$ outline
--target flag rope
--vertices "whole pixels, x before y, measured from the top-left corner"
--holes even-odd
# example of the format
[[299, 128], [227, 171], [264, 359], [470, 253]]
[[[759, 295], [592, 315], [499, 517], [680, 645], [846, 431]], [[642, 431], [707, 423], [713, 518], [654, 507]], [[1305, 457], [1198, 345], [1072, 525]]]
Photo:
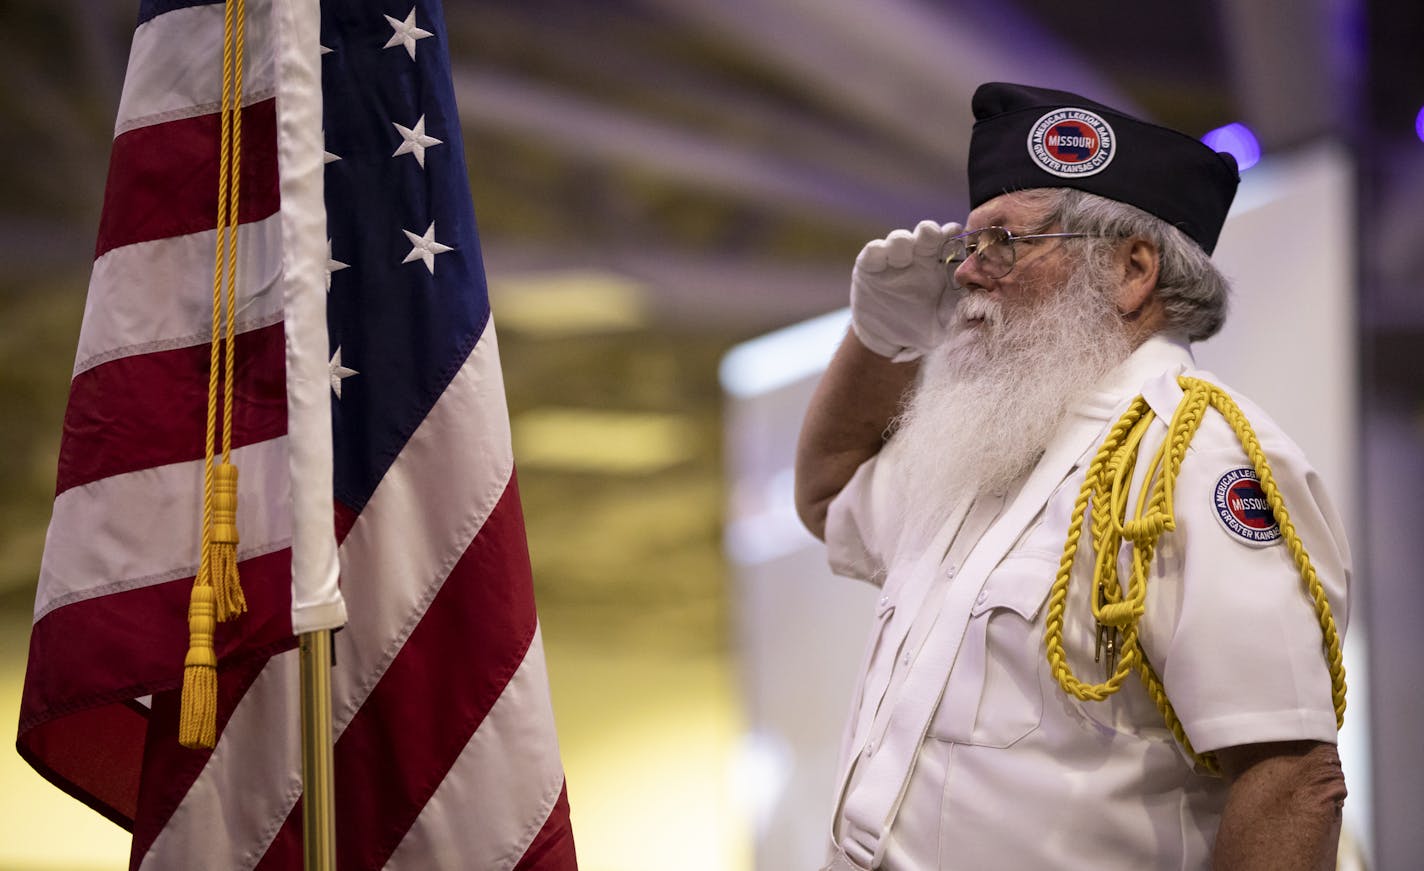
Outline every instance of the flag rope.
[[[237, 568], [237, 467], [231, 463], [235, 371], [236, 257], [241, 166], [241, 119], [245, 41], [245, 0], [226, 0], [224, 16], [223, 73], [220, 109], [220, 143], [208, 393], [204, 453], [204, 494], [200, 562], [189, 600], [189, 648], [185, 659], [179, 730], [179, 743], [189, 748], [212, 748], [216, 741], [217, 660], [213, 639], [217, 622], [231, 619], [247, 611]], [[214, 465], [219, 382], [222, 387], [221, 463]]]
[[[1221, 774], [1215, 754], [1195, 750], [1166, 693], [1164, 683], [1142, 648], [1139, 624], [1146, 610], [1146, 588], [1159, 537], [1177, 529], [1173, 501], [1175, 483], [1191, 442], [1208, 410], [1214, 407], [1232, 428], [1252, 465], [1322, 631], [1322, 652], [1330, 677], [1337, 729], [1344, 725], [1346, 685], [1340, 635], [1325, 590], [1291, 519], [1257, 436], [1241, 409], [1224, 389], [1209, 382], [1183, 375], [1177, 379], [1184, 395], [1167, 427], [1167, 434], [1147, 468], [1140, 487], [1134, 517], [1128, 519], [1129, 486], [1144, 435], [1157, 416], [1140, 395], [1116, 423], [1090, 465], [1072, 513], [1065, 548], [1048, 601], [1044, 649], [1054, 677], [1065, 692], [1081, 700], [1101, 701], [1119, 690], [1134, 667], [1163, 718], [1164, 724], [1186, 752], [1207, 774]], [[1106, 652], [1108, 676], [1102, 683], [1087, 683], [1074, 676], [1063, 642], [1066, 600], [1088, 503], [1092, 506], [1090, 545], [1097, 555], [1090, 607], [1098, 625], [1099, 654]], [[1119, 580], [1118, 557], [1124, 538], [1131, 544], [1131, 569], [1125, 592]]]

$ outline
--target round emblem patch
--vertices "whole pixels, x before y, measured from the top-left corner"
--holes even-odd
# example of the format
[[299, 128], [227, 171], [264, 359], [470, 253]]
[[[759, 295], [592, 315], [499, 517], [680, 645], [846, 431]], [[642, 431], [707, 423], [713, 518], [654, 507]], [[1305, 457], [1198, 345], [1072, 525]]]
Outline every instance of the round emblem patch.
[[1214, 490], [1214, 506], [1219, 519], [1228, 531], [1251, 544], [1264, 545], [1277, 541], [1281, 536], [1280, 527], [1267, 501], [1266, 496], [1254, 468], [1240, 467], [1226, 472], [1219, 480]]
[[1106, 121], [1097, 114], [1077, 108], [1061, 108], [1043, 115], [1031, 128], [1027, 142], [1030, 157], [1043, 169], [1056, 176], [1067, 178], [1090, 176], [1103, 170], [1111, 161], [1115, 152], [1115, 134]]

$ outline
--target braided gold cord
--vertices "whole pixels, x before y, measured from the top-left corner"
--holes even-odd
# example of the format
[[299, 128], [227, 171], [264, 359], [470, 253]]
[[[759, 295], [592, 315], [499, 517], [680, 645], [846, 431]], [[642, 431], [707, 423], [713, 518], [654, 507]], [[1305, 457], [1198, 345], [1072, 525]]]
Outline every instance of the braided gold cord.
[[[1100, 480], [1110, 465], [1118, 445], [1127, 435], [1144, 413], [1150, 413], [1144, 400], [1140, 396], [1115, 425], [1093, 459], [1072, 513], [1064, 552], [1055, 581], [1050, 593], [1045, 634], [1048, 661], [1053, 675], [1065, 691], [1082, 699], [1100, 700], [1117, 691], [1129, 673], [1136, 654], [1136, 644], [1126, 645], [1126, 651], [1107, 681], [1101, 684], [1086, 684], [1077, 679], [1067, 662], [1062, 643], [1063, 619], [1070, 574], [1078, 551], [1085, 515], [1090, 499], [1093, 503], [1094, 527], [1099, 528], [1110, 521], [1106, 500], [1091, 498]], [[1115, 578], [1103, 591], [1110, 595], [1117, 589]], [[1098, 591], [1094, 590], [1094, 609], [1099, 610]]]
[[[1113, 427], [1091, 462], [1072, 512], [1063, 554], [1049, 597], [1044, 644], [1052, 675], [1066, 693], [1086, 701], [1101, 701], [1121, 689], [1128, 673], [1135, 669], [1175, 739], [1205, 771], [1220, 773], [1214, 755], [1195, 752], [1158, 676], [1139, 644], [1138, 624], [1145, 611], [1146, 583], [1159, 536], [1176, 528], [1173, 510], [1174, 485], [1188, 448], [1208, 409], [1215, 408], [1232, 428], [1252, 464], [1314, 608], [1322, 633], [1338, 727], [1344, 723], [1346, 684], [1339, 636], [1324, 588], [1294, 528], [1257, 437], [1241, 410], [1223, 389], [1199, 379], [1182, 376], [1177, 381], [1185, 393], [1168, 427], [1168, 433], [1146, 470], [1131, 520], [1127, 514], [1128, 493], [1141, 442], [1155, 415], [1139, 395]], [[1090, 505], [1092, 509], [1091, 540], [1095, 555], [1094, 583], [1089, 604], [1100, 629], [1121, 634], [1120, 654], [1111, 673], [1102, 683], [1085, 683], [1074, 675], [1063, 646], [1064, 614], [1071, 575], [1081, 541], [1084, 521]], [[1132, 544], [1132, 563], [1126, 592], [1119, 582], [1117, 557], [1124, 538]]]
[[1324, 648], [1331, 675], [1332, 695], [1338, 729], [1344, 722], [1347, 687], [1340, 637], [1327, 596], [1308, 554], [1298, 536], [1260, 445], [1245, 416], [1229, 395], [1212, 385], [1193, 379], [1185, 379], [1212, 388], [1212, 403], [1232, 427], [1253, 463], [1264, 492], [1311, 601], [1322, 630]]
[[230, 78], [232, 84], [224, 89], [224, 117], [230, 117], [230, 131], [224, 151], [231, 154], [226, 193], [228, 199], [226, 228], [219, 226], [219, 233], [226, 231], [227, 243], [220, 249], [226, 265], [226, 293], [224, 309], [225, 332], [223, 338], [224, 349], [221, 463], [214, 471], [213, 516], [210, 565], [217, 602], [217, 620], [227, 621], [246, 612], [247, 606], [237, 566], [237, 547], [239, 539], [236, 521], [237, 495], [237, 469], [232, 463], [233, 411], [234, 407], [237, 265], [237, 256], [242, 155], [242, 106], [245, 41], [245, 0], [228, 2], [227, 17], [235, 17], [235, 25], [228, 27], [236, 35], [225, 39], [225, 81]]
[[[243, 613], [247, 608], [238, 576], [236, 550], [238, 542], [236, 520], [237, 470], [231, 463], [234, 394], [237, 257], [241, 163], [241, 117], [245, 39], [245, 0], [225, 0], [221, 98], [219, 105], [220, 139], [216, 212], [209, 371], [204, 448], [203, 504], [199, 566], [189, 599], [189, 649], [185, 662], [179, 725], [179, 743], [190, 748], [213, 748], [216, 738], [216, 679], [215, 624]], [[222, 386], [221, 411], [221, 464], [216, 463], [220, 382]]]
[[[221, 247], [226, 267], [226, 281], [222, 433], [222, 459], [224, 464], [231, 464], [232, 424], [234, 396], [237, 258], [242, 148], [242, 106], [245, 39], [245, 2], [228, 3], [227, 16], [232, 17], [236, 6], [235, 39], [225, 40], [224, 63], [225, 81], [230, 66], [231, 89], [224, 88], [224, 128], [230, 123], [230, 135], [224, 137], [223, 151], [231, 153], [226, 193], [228, 197], [226, 228], [219, 224], [219, 232], [227, 231], [227, 243]], [[214, 304], [216, 309], [219, 301], [215, 295]], [[236, 54], [235, 63], [230, 56]]]

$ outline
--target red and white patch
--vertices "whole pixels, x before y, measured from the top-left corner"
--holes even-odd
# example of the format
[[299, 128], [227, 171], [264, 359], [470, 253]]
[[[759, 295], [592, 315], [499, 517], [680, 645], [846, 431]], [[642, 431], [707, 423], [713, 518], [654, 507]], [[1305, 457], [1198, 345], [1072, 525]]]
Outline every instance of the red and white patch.
[[1255, 470], [1248, 467], [1240, 467], [1228, 471], [1219, 480], [1214, 490], [1214, 505], [1218, 518], [1227, 531], [1250, 544], [1267, 545], [1281, 539], [1281, 531]]
[[1068, 178], [1089, 176], [1104, 170], [1114, 157], [1116, 144], [1115, 135], [1110, 125], [1099, 115], [1085, 110], [1073, 108], [1061, 108], [1043, 115], [1031, 128], [1027, 141], [1029, 155], [1042, 169], [1056, 176]]

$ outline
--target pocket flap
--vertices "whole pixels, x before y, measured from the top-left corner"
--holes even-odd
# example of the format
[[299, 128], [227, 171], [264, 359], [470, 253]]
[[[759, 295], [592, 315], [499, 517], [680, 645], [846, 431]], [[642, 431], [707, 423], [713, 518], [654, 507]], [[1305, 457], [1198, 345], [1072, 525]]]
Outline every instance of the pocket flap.
[[994, 608], [1005, 608], [1011, 610], [1027, 621], [1033, 621], [1049, 594], [1058, 571], [1058, 564], [1036, 556], [1017, 556], [1011, 553], [988, 576], [971, 613], [974, 617]]

